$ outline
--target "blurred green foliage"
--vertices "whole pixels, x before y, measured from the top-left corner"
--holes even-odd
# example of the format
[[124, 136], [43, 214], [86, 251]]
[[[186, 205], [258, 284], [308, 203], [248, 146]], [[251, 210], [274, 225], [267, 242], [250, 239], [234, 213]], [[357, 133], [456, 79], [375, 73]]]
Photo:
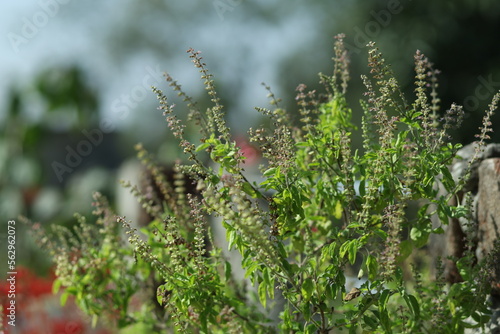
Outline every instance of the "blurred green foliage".
[[[31, 85], [23, 87], [12, 86], [9, 96], [9, 100], [4, 121], [0, 129], [0, 216], [14, 220], [21, 214], [43, 222], [71, 224], [75, 209], [90, 213], [91, 208], [87, 201], [96, 188], [109, 193], [109, 178], [104, 170], [90, 170], [86, 173], [77, 173], [65, 184], [54, 181], [54, 172], [51, 166], [51, 157], [66, 145], [66, 138], [77, 137], [81, 127], [89, 127], [97, 122], [98, 96], [87, 83], [81, 70], [77, 67], [44, 69], [33, 81]], [[48, 261], [43, 254], [39, 253], [28, 236], [23, 225], [18, 224], [16, 232], [18, 248], [17, 263], [27, 265], [35, 270], [45, 271]]]

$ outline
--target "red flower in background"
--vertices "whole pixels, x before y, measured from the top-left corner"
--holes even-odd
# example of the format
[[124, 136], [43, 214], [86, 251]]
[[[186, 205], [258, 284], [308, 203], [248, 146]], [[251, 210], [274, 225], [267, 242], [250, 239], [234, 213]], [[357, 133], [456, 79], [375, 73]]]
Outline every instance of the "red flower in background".
[[[52, 295], [52, 286], [55, 276], [53, 273], [47, 278], [38, 277], [27, 268], [23, 267], [18, 267], [16, 271], [15, 280], [15, 293], [11, 289], [11, 284], [5, 278], [0, 283], [0, 301], [3, 307], [3, 323], [5, 330], [5, 334], [77, 334], [92, 333], [107, 334], [112, 332], [102, 329], [92, 329], [84, 324], [89, 323], [69, 297], [65, 307], [60, 306], [60, 295]], [[9, 325], [10, 319], [6, 317], [10, 312], [7, 308], [10, 302], [10, 300], [15, 300], [15, 327]], [[15, 294], [14, 299], [9, 298], [9, 294]]]
[[248, 140], [248, 139], [243, 136], [237, 136], [235, 139], [236, 145], [240, 147], [240, 151], [242, 155], [246, 158], [245, 161], [245, 165], [251, 166], [257, 164], [261, 159], [261, 155], [259, 149], [251, 144]]

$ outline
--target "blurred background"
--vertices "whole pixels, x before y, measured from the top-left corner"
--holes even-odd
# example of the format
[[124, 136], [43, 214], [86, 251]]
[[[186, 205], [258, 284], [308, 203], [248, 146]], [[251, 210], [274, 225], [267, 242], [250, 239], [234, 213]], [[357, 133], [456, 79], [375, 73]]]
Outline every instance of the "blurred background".
[[[493, 0], [416, 1], [406, 0], [330, 0], [302, 1], [268, 0], [153, 1], [112, 0], [101, 2], [58, 0], [26, 0], [0, 3], [0, 74], [0, 141], [0, 278], [6, 271], [6, 222], [22, 214], [45, 226], [54, 223], [71, 225], [75, 211], [88, 215], [91, 211], [91, 193], [99, 190], [109, 197], [114, 206], [119, 193], [118, 176], [125, 165], [135, 157], [133, 145], [141, 142], [162, 161], [169, 163], [182, 156], [169, 133], [150, 86], [157, 86], [177, 103], [177, 110], [181, 115], [186, 109], [171, 91], [162, 76], [162, 72], [169, 72], [198, 103], [202, 110], [210, 105], [203, 84], [186, 51], [190, 47], [201, 51], [208, 68], [212, 73], [235, 137], [244, 136], [249, 127], [258, 127], [266, 122], [253, 107], [269, 107], [263, 82], [270, 86], [276, 96], [283, 99], [282, 106], [293, 113], [297, 110], [294, 99], [296, 86], [303, 82], [310, 89], [319, 89], [318, 72], [331, 73], [334, 35], [346, 33], [346, 43], [352, 59], [351, 83], [348, 97], [358, 123], [362, 113], [358, 102], [364, 92], [359, 75], [366, 72], [367, 44], [371, 39], [377, 43], [407, 94], [408, 101], [413, 101], [413, 56], [418, 48], [441, 70], [439, 91], [442, 113], [454, 102], [464, 105], [466, 116], [463, 128], [454, 134], [454, 141], [466, 144], [474, 140], [484, 112], [494, 93], [500, 89], [500, 2]], [[40, 252], [25, 233], [25, 228], [17, 223], [17, 262], [39, 276], [48, 275], [50, 266], [47, 255]], [[500, 142], [500, 133], [493, 133], [492, 141]], [[500, 119], [494, 116], [494, 128]]]

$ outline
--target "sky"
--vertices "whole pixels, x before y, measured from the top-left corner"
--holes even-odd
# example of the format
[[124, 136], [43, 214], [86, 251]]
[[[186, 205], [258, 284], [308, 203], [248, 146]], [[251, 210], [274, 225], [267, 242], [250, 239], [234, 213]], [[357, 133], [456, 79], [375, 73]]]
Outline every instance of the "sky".
[[[201, 17], [202, 23], [189, 24], [189, 14], [196, 1], [174, 2], [180, 15], [186, 15], [186, 23], [182, 28], [174, 27], [165, 35], [180, 34], [173, 52], [176, 56], [162, 57], [147, 48], [134, 50], [134, 55], [124, 55], [118, 61], [112, 57], [109, 48], [113, 48], [113, 41], [109, 42], [110, 31], [131, 22], [123, 22], [130, 17], [124, 12], [126, 0], [112, 0], [92, 3], [67, 0], [29, 0], [14, 2], [3, 2], [0, 6], [0, 30], [3, 36], [0, 40], [0, 72], [4, 79], [0, 84], [0, 106], [5, 106], [7, 89], [11, 85], [27, 85], [40, 70], [52, 66], [77, 63], [85, 69], [92, 83], [102, 91], [100, 116], [110, 118], [117, 126], [136, 123], [135, 117], [119, 118], [115, 110], [122, 96], [139, 90], [138, 86], [144, 82], [158, 84], [155, 80], [143, 80], [152, 71], [168, 71], [185, 86], [197, 93], [204, 88], [185, 51], [190, 47], [201, 50], [206, 62], [216, 77], [223, 78], [220, 83], [230, 85], [238, 84], [236, 112], [232, 121], [239, 131], [245, 131], [248, 124], [255, 120], [258, 115], [254, 107], [268, 107], [267, 93], [261, 85], [262, 81], [274, 88], [278, 96], [276, 64], [290, 53], [305, 47], [303, 41], [311, 40], [315, 32], [315, 20], [299, 11], [288, 13], [287, 19], [263, 25], [255, 23], [245, 12], [241, 1], [231, 1], [233, 7], [220, 7], [215, 0], [206, 9], [206, 15]], [[137, 102], [155, 103], [156, 99], [153, 93], [147, 94]], [[151, 24], [152, 34], [157, 34], [161, 40], [163, 31], [154, 31], [156, 22], [147, 22], [143, 24]], [[313, 73], [320, 71], [312, 66]], [[244, 78], [238, 78], [244, 70]], [[267, 4], [262, 1], [263, 11]]]

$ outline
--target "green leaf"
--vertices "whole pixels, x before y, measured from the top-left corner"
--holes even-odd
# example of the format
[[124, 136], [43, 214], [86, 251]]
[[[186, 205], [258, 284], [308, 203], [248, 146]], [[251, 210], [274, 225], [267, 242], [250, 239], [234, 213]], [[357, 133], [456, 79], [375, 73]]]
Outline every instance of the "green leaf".
[[255, 270], [259, 268], [260, 264], [258, 262], [252, 261], [250, 265], [244, 270], [246, 270], [245, 275], [244, 277], [247, 278], [251, 276]]
[[388, 313], [387, 309], [384, 309], [384, 310], [380, 312], [380, 320], [382, 327], [383, 328], [384, 328], [386, 334], [392, 334], [392, 327], [390, 319]]
[[288, 256], [287, 252], [286, 251], [282, 242], [278, 242], [276, 245], [278, 252], [282, 259], [286, 259]]
[[293, 250], [300, 253], [304, 252], [306, 241], [302, 236], [295, 236], [292, 238], [292, 242]]
[[244, 182], [242, 186], [242, 190], [247, 194], [251, 196], [253, 198], [257, 198], [261, 197], [259, 192], [255, 191], [255, 190], [250, 183], [246, 182]]
[[228, 242], [228, 250], [231, 250], [233, 247], [235, 243], [235, 240], [237, 235], [237, 231], [228, 229], [227, 231], [226, 229], [226, 238]]
[[335, 206], [335, 210], [334, 215], [336, 219], [340, 219], [342, 216], [342, 208], [341, 201], [337, 201]]
[[407, 303], [411, 311], [415, 318], [415, 319], [419, 319], [420, 315], [420, 309], [419, 304], [416, 298], [412, 295], [407, 295], [408, 299]]
[[361, 179], [359, 183], [358, 190], [361, 197], [364, 198], [366, 194], [366, 181], [365, 179]]
[[286, 302], [285, 305], [285, 309], [282, 314], [284, 315], [282, 317], [284, 325], [288, 327], [289, 329], [292, 325], [292, 321], [290, 313], [288, 304]]
[[348, 250], [349, 245], [351, 241], [352, 240], [349, 240], [345, 242], [340, 246], [339, 254], [342, 259], [346, 254]]
[[400, 131], [402, 132], [398, 133], [397, 138], [395, 145], [395, 147], [397, 147], [401, 146], [405, 143], [405, 139], [407, 138], [409, 131]]
[[311, 318], [311, 305], [308, 303], [303, 303], [301, 308], [303, 316], [306, 321], [309, 321]]
[[327, 299], [331, 299], [332, 300], [336, 298], [337, 292], [337, 285], [334, 283], [336, 282], [327, 281], [327, 283], [323, 286]]
[[65, 305], [70, 294], [66, 291], [64, 291], [61, 296], [60, 298], [60, 302], [61, 306], [64, 306]]
[[275, 176], [279, 177], [279, 168], [278, 170], [276, 167], [271, 167], [273, 168], [270, 168], [265, 171], [264, 170], [263, 176], [270, 177], [268, 176], [273, 176], [276, 172], [278, 175]]
[[428, 226], [416, 226], [411, 229], [410, 233], [410, 237], [414, 242], [415, 247], [418, 248], [422, 247], [427, 244], [428, 239], [430, 232], [431, 227], [429, 222]]
[[267, 267], [265, 267], [261, 270], [262, 276], [262, 277], [267, 287], [267, 292], [270, 299], [274, 299], [274, 280], [272, 275], [272, 271]]
[[447, 209], [444, 205], [440, 204], [437, 211], [438, 216], [442, 224], [447, 225], [448, 225], [449, 221], [448, 219], [449, 215], [448, 216], [445, 210]]
[[382, 292], [379, 299], [379, 311], [377, 315], [379, 317], [380, 321], [381, 324], [385, 331], [385, 333], [392, 333], [392, 328], [388, 313], [387, 307], [387, 303], [391, 295], [391, 291], [388, 289], [386, 289], [382, 291]]
[[398, 263], [399, 262], [402, 262], [410, 256], [413, 250], [413, 246], [411, 241], [407, 240], [405, 240], [401, 242], [399, 247], [400, 249], [400, 254], [397, 258]]
[[433, 228], [432, 233], [437, 234], [444, 234], [444, 229], [442, 227], [438, 227], [434, 229]]
[[196, 147], [195, 152], [199, 152], [203, 150], [204, 150], [210, 146], [210, 143], [204, 142], [206, 143], [203, 143]]
[[356, 262], [356, 257], [359, 246], [357, 240], [353, 240], [350, 244], [349, 251], [349, 260], [351, 264], [354, 264], [355, 260]]
[[316, 333], [316, 332], [318, 328], [313, 324], [309, 324], [306, 328], [305, 330], [305, 334], [312, 334]]
[[349, 263], [354, 264], [359, 246], [358, 239], [353, 239], [355, 240], [349, 240], [342, 244], [340, 248], [340, 257], [343, 258], [347, 253], [348, 255]]
[[441, 167], [441, 171], [442, 175], [443, 176], [441, 180], [447, 191], [451, 190], [454, 187], [455, 183], [455, 182], [447, 166], [445, 165]]
[[379, 311], [382, 312], [382, 310], [386, 309], [386, 305], [389, 298], [391, 294], [391, 290], [387, 289], [383, 290], [379, 299]]
[[157, 289], [156, 297], [157, 299], [158, 304], [161, 306], [163, 305], [163, 300], [165, 293], [167, 290], [166, 286], [164, 285], [160, 285]]
[[464, 281], [472, 281], [471, 271], [470, 264], [470, 259], [469, 259], [465, 257], [459, 259], [456, 263], [457, 268], [461, 277], [462, 277]]
[[454, 207], [450, 207], [451, 213], [451, 217], [454, 218], [459, 218], [466, 217], [469, 215], [470, 211], [468, 207], [459, 205], [460, 206]]
[[359, 246], [358, 239], [354, 239], [356, 240], [349, 240], [343, 243], [340, 247], [340, 257], [344, 257], [347, 252], [349, 261], [351, 264], [355, 264], [353, 263], [356, 262], [356, 255], [358, 251]]
[[232, 271], [232, 267], [230, 263], [231, 262], [225, 261], [224, 270], [225, 274], [225, 278], [226, 282], [230, 280], [231, 279]]
[[479, 324], [484, 324], [488, 322], [489, 321], [491, 317], [487, 315], [483, 315], [478, 312], [473, 312], [471, 315], [472, 318], [478, 323], [478, 327], [481, 325]]
[[302, 284], [301, 288], [301, 292], [305, 302], [307, 302], [311, 299], [314, 289], [314, 284], [311, 278], [307, 278]]
[[353, 222], [346, 226], [346, 229], [357, 229], [365, 226], [357, 222]]
[[368, 276], [369, 280], [374, 280], [378, 274], [378, 263], [375, 257], [371, 255], [369, 255], [366, 260], [366, 265], [368, 272]]
[[363, 318], [363, 320], [367, 326], [368, 325], [372, 330], [376, 330], [378, 326], [378, 322], [377, 320], [373, 318], [368, 316], [369, 315], [364, 315]]
[[266, 293], [267, 287], [265, 282], [261, 282], [259, 285], [258, 289], [258, 293], [259, 299], [264, 308], [266, 308], [267, 299], [266, 297]]
[[62, 281], [58, 278], [56, 278], [53, 283], [52, 289], [52, 293], [56, 295], [59, 290], [62, 284]]

